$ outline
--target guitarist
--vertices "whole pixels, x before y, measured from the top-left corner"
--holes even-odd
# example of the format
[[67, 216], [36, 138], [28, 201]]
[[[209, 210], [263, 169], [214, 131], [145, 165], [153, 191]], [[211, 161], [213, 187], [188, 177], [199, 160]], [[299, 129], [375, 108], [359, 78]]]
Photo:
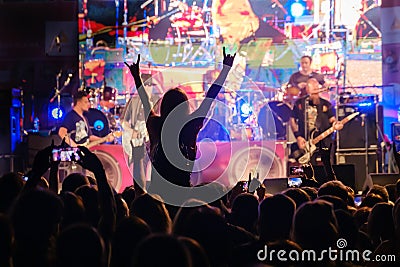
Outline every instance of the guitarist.
[[[129, 165], [133, 164], [133, 181], [135, 190], [140, 193], [145, 192], [145, 178], [144, 161], [146, 149], [146, 144], [149, 140], [149, 136], [147, 131], [143, 106], [138, 94], [135, 94], [130, 98], [122, 115], [121, 121], [124, 132], [123, 131], [122, 141], [123, 147], [125, 152], [128, 156]], [[150, 99], [154, 100], [152, 95], [153, 86], [151, 74], [142, 74], [143, 86], [149, 98]]]
[[[74, 106], [72, 110], [67, 113], [58, 131], [58, 134], [62, 140], [65, 138], [66, 143], [72, 147], [76, 147], [79, 145], [86, 145], [90, 142], [97, 141], [101, 140], [102, 138], [98, 136], [92, 134], [88, 121], [84, 114], [84, 113], [89, 111], [90, 106], [90, 102], [88, 98], [88, 94], [84, 91], [78, 91], [73, 98], [73, 102]], [[106, 141], [111, 143], [114, 139], [113, 135], [108, 135]]]
[[[297, 145], [300, 151], [306, 148], [307, 141], [318, 136], [321, 133], [333, 126], [335, 130], [341, 130], [343, 127], [343, 123], [335, 121], [335, 114], [332, 106], [330, 102], [320, 97], [320, 84], [316, 78], [310, 78], [306, 84], [306, 89], [307, 95], [298, 99], [294, 104], [290, 121], [290, 124], [297, 141]], [[331, 136], [329, 136], [320, 141], [323, 142], [322, 147], [330, 147], [333, 141]], [[311, 156], [311, 164], [315, 165], [317, 163], [318, 151]], [[294, 151], [291, 156], [297, 159], [302, 155]]]

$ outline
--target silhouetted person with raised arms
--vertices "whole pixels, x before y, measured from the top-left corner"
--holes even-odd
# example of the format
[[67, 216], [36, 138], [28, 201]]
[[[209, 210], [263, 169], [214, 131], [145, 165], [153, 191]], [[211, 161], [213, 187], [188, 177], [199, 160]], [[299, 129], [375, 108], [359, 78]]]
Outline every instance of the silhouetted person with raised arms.
[[192, 113], [190, 113], [189, 101], [185, 92], [179, 88], [174, 88], [167, 91], [164, 96], [161, 103], [159, 117], [155, 112], [150, 104], [149, 98], [144, 89], [140, 74], [140, 54], [138, 57], [137, 62], [130, 65], [124, 62], [129, 68], [134, 79], [141, 100], [143, 104], [146, 120], [146, 127], [149, 133], [150, 145], [150, 158], [152, 165], [152, 173], [151, 184], [149, 188], [149, 193], [158, 193], [166, 202], [182, 203], [188, 196], [183, 196], [179, 188], [184, 187], [190, 187], [190, 176], [193, 169], [197, 149], [196, 144], [197, 136], [201, 128], [212, 103], [219, 92], [229, 72], [234, 60], [235, 55], [226, 55], [224, 49], [223, 67], [217, 79], [207, 92], [205, 98], [197, 109]]

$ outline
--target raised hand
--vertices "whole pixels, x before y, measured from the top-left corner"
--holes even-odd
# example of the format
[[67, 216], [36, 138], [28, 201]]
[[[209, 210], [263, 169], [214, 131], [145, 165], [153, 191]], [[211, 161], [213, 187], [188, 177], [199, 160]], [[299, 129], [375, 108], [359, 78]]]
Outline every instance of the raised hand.
[[137, 59], [136, 63], [132, 63], [130, 66], [127, 62], [124, 62], [124, 63], [129, 69], [131, 73], [134, 77], [140, 77], [140, 55], [139, 53]]
[[78, 146], [79, 149], [78, 152], [80, 159], [80, 160], [76, 162], [81, 165], [84, 168], [94, 173], [95, 175], [100, 172], [104, 172], [104, 169], [102, 164], [98, 157], [87, 148], [83, 146]]
[[226, 54], [225, 47], [223, 47], [223, 65], [225, 66], [232, 67], [236, 53], [232, 55], [228, 54]]

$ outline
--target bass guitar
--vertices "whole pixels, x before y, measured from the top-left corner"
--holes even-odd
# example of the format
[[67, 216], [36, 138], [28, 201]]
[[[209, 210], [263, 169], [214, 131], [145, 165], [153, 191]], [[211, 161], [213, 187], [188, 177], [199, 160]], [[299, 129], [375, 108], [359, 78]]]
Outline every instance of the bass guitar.
[[[297, 161], [301, 164], [308, 164], [311, 158], [316, 149], [316, 144], [334, 132], [334, 127], [332, 126], [321, 134], [314, 138], [311, 135], [311, 139], [306, 142], [306, 145], [303, 151], [304, 154]], [[343, 125], [345, 124], [360, 114], [357, 112], [347, 116], [347, 117], [340, 121]]]
[[89, 142], [89, 141], [85, 144], [81, 145], [84, 146], [89, 149], [95, 146], [103, 143], [107, 141], [110, 136], [113, 136], [114, 133], [112, 132], [107, 135], [108, 136], [102, 137], [102, 138], [95, 141]]

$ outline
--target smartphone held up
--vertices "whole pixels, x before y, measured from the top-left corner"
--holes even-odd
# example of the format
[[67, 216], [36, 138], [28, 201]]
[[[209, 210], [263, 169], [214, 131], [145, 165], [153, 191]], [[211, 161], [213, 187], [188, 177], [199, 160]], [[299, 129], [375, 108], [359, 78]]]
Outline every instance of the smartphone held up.
[[75, 162], [80, 160], [79, 154], [78, 153], [79, 149], [76, 147], [55, 147], [52, 151], [52, 159], [53, 161], [70, 162]]

